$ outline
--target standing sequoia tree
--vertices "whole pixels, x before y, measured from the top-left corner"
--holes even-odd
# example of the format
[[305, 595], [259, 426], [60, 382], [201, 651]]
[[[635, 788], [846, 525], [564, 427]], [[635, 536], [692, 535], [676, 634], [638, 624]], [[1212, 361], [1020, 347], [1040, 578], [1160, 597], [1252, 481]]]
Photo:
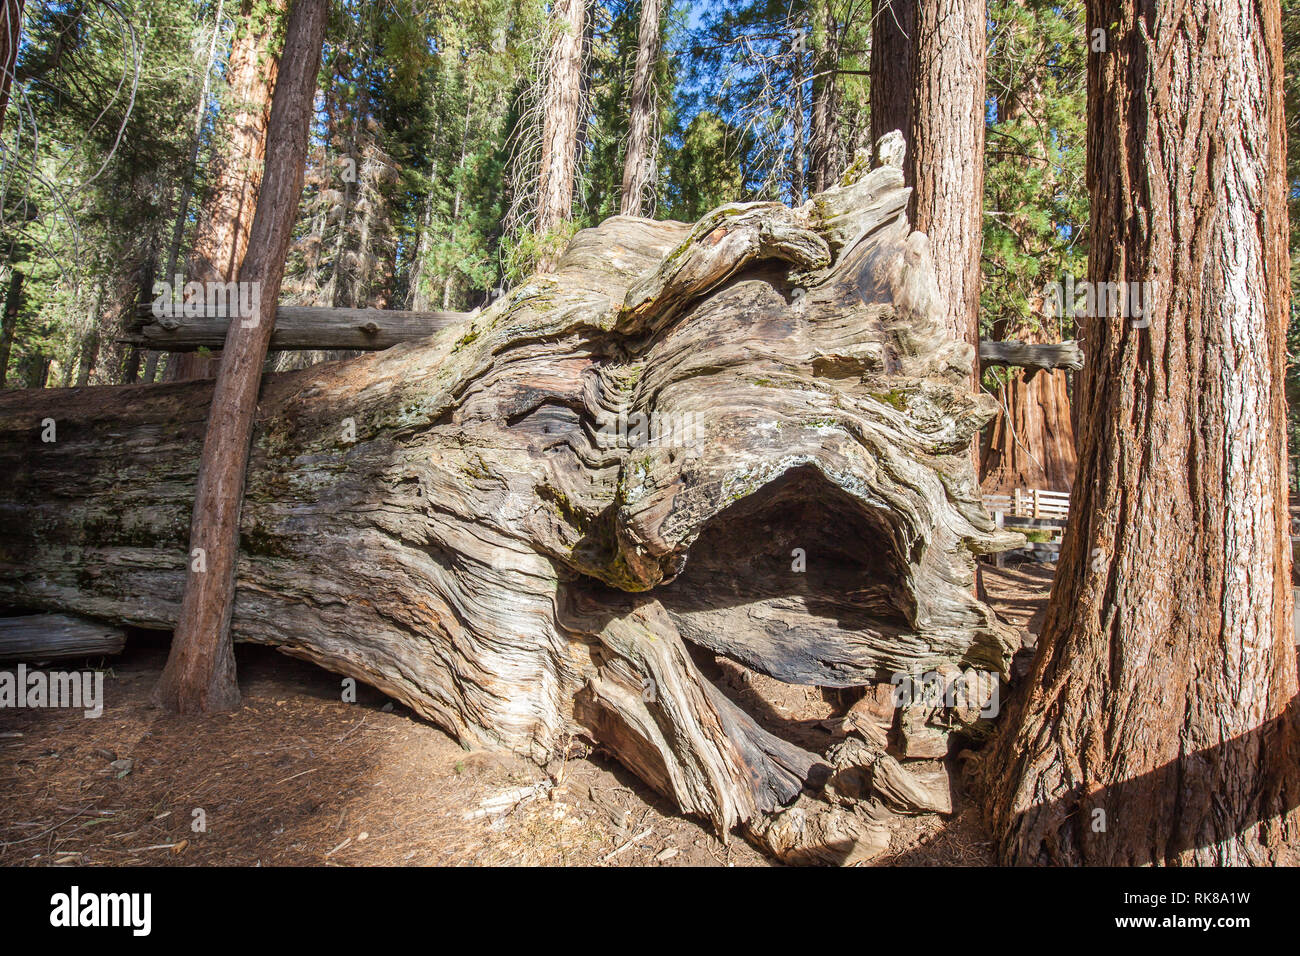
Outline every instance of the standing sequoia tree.
[[[198, 216], [187, 281], [227, 281], [235, 278], [247, 249], [265, 161], [267, 127], [279, 62], [274, 46], [288, 0], [244, 0], [240, 5], [239, 21], [226, 72], [230, 120], [221, 124], [222, 142], [218, 149], [216, 178]], [[168, 382], [215, 376], [219, 358], [192, 353], [172, 354], [165, 377]]]
[[987, 759], [988, 811], [1005, 863], [1212, 864], [1295, 862], [1297, 782], [1293, 700], [1297, 691], [1286, 528], [1283, 378], [1288, 307], [1286, 186], [1280, 15], [1277, 0], [1196, 0], [1186, 3], [1089, 0], [1089, 171], [1093, 232], [1089, 272], [1094, 281], [1154, 283], [1148, 328], [1114, 314], [1089, 321], [1078, 399], [1081, 436], [1070, 524], [1031, 679]]

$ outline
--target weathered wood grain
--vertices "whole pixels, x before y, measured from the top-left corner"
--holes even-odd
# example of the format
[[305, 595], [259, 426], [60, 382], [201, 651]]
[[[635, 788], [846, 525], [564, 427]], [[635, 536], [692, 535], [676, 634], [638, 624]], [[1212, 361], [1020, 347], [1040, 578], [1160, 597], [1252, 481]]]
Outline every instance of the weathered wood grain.
[[126, 636], [122, 629], [109, 624], [64, 614], [38, 614], [7, 617], [0, 617], [0, 662], [50, 662], [120, 654], [125, 644]]
[[[695, 644], [785, 680], [846, 687], [953, 663], [1006, 672], [1019, 635], [973, 596], [974, 556], [1019, 544], [984, 512], [967, 446], [996, 406], [969, 389], [974, 349], [945, 332], [925, 236], [910, 231], [899, 166], [857, 164], [846, 181], [795, 210], [769, 203], [726, 206], [694, 226], [618, 216], [575, 236], [553, 274], [535, 276], [465, 324], [381, 352], [264, 379], [243, 512], [233, 633], [369, 682], [474, 746], [505, 748], [546, 761], [576, 733], [592, 738], [665, 793], [726, 833], [739, 824], [791, 860], [827, 854], [791, 846], [792, 835], [859, 833], [874, 846], [879, 828], [782, 809], [828, 777], [826, 759], [773, 736], [710, 685], [687, 652]], [[181, 594], [194, 478], [210, 383], [58, 390], [0, 395], [0, 466], [15, 479], [0, 495], [0, 601], [150, 627], [171, 627]], [[642, 442], [638, 414], [658, 424], [669, 440]], [[57, 442], [41, 442], [41, 420], [57, 421]]]
[[1084, 354], [1078, 343], [1072, 340], [1048, 344], [1033, 344], [1015, 341], [981, 340], [979, 347], [979, 356], [982, 363], [989, 366], [1016, 366], [1039, 370], [1065, 369], [1078, 370], [1083, 368]]
[[[403, 343], [426, 338], [447, 327], [462, 324], [472, 318], [472, 313], [452, 312], [424, 312], [374, 309], [330, 308], [281, 305], [277, 307], [270, 346], [274, 350], [351, 350], [378, 351]], [[186, 317], [156, 316], [146, 312], [122, 340], [139, 347], [177, 352], [195, 351], [201, 348], [220, 349], [225, 341], [231, 319], [215, 313]]]

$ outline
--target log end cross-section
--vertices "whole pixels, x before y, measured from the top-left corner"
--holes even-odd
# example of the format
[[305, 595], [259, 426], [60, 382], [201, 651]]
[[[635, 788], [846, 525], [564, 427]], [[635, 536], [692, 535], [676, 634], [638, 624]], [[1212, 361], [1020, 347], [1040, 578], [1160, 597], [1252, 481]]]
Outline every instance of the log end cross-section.
[[[548, 758], [575, 733], [592, 737], [649, 782], [726, 833], [739, 824], [798, 859], [795, 834], [860, 832], [880, 837], [871, 815], [813, 821], [805, 804], [830, 774], [826, 758], [772, 735], [704, 678], [689, 651], [722, 654], [785, 682], [847, 688], [953, 664], [1006, 674], [1018, 635], [972, 595], [976, 555], [1016, 544], [983, 511], [967, 448], [995, 407], [969, 390], [974, 349], [945, 333], [926, 237], [909, 229], [901, 169], [892, 162], [856, 172], [795, 210], [773, 202], [727, 205], [693, 226], [618, 216], [575, 236], [553, 274], [535, 276], [472, 319], [421, 341], [263, 381], [244, 509], [233, 633], [369, 682], [469, 743]], [[75, 613], [118, 624], [171, 628], [188, 568], [187, 531], [210, 383], [14, 392], [0, 396], [0, 465], [13, 479], [0, 494], [0, 601], [16, 607]], [[42, 420], [56, 421], [56, 441], [42, 441]]]

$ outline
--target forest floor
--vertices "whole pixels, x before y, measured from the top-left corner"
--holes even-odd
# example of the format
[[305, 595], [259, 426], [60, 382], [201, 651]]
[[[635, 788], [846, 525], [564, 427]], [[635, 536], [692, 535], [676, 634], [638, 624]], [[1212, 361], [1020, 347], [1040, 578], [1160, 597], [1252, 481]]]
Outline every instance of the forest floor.
[[[464, 750], [441, 730], [370, 688], [358, 686], [356, 703], [343, 703], [339, 676], [251, 644], [237, 647], [243, 707], [214, 718], [168, 717], [148, 706], [148, 695], [166, 658], [165, 643], [134, 639], [106, 674], [103, 717], [89, 720], [70, 710], [0, 710], [0, 865], [642, 865], [765, 866], [771, 861], [738, 836], [721, 843], [707, 826], [676, 813], [670, 803], [611, 760], [574, 742], [569, 757], [544, 768], [510, 755]], [[709, 676], [769, 727], [815, 746], [826, 742], [838, 710], [817, 689], [783, 685], [730, 663], [706, 661]], [[889, 851], [872, 865], [961, 865], [991, 863], [990, 846], [967, 794], [958, 794], [956, 815], [900, 817]], [[1010, 621], [1036, 632], [1050, 585], [1053, 566], [1026, 565], [984, 570], [989, 602]]]

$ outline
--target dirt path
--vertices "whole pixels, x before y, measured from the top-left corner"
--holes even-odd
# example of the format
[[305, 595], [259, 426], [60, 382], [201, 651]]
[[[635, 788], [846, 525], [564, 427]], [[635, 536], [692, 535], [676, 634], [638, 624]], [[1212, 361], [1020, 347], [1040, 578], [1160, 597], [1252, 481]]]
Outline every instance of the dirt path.
[[[738, 836], [723, 844], [703, 825], [684, 817], [622, 768], [575, 741], [568, 757], [545, 768], [507, 755], [465, 751], [446, 734], [368, 687], [357, 687], [357, 703], [343, 703], [341, 678], [261, 647], [237, 648], [244, 707], [236, 713], [209, 718], [170, 718], [148, 707], [148, 694], [165, 659], [165, 646], [136, 638], [106, 674], [104, 716], [86, 720], [79, 711], [0, 709], [0, 865], [742, 865], [769, 866], [769, 860]], [[882, 864], [943, 865], [989, 863], [987, 839], [969, 805], [948, 821], [935, 816], [906, 818]], [[763, 692], [775, 719], [815, 737], [834, 709], [809, 688], [785, 688], [785, 698], [741, 673], [721, 673], [736, 695]], [[1050, 588], [1050, 569], [1027, 566], [985, 575], [991, 601], [1018, 625], [1031, 622]]]

